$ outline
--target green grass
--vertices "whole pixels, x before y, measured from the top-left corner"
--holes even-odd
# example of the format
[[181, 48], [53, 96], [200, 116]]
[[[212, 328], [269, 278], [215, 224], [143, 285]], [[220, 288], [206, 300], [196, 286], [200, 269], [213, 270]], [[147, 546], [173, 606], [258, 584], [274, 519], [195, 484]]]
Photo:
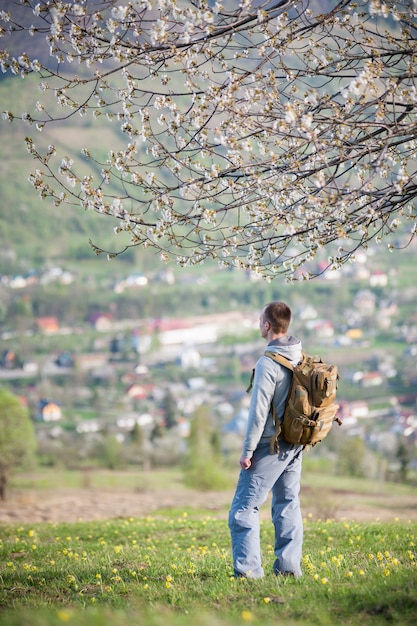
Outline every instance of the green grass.
[[[21, 472], [10, 476], [9, 490], [37, 489], [76, 488], [85, 485], [85, 473], [89, 474], [89, 486], [97, 488], [106, 487], [133, 488], [146, 478], [147, 489], [151, 491], [161, 489], [167, 490], [176, 488], [183, 480], [182, 468], [174, 467], [167, 469], [159, 469], [144, 473], [140, 469], [126, 470], [106, 470], [98, 469], [68, 470], [55, 468], [40, 468], [30, 472]], [[314, 450], [304, 454], [302, 486], [319, 488], [322, 493], [336, 489], [340, 492], [355, 492], [359, 494], [373, 494], [382, 492], [388, 497], [396, 495], [415, 496], [415, 485], [396, 483], [386, 481], [378, 483], [373, 479], [358, 478], [329, 474], [329, 469], [320, 471], [319, 463], [320, 459], [314, 459]], [[233, 465], [230, 470], [234, 474], [238, 474], [236, 469]]]
[[10, 478], [10, 490], [19, 491], [29, 489], [39, 490], [70, 489], [77, 489], [84, 486], [88, 483], [89, 488], [108, 488], [137, 489], [143, 482], [145, 476], [147, 490], [176, 488], [183, 478], [180, 469], [175, 469], [153, 471], [145, 474], [137, 470], [125, 471], [90, 469], [78, 470], [63, 470], [56, 468], [43, 468], [29, 473], [18, 473]]
[[156, 515], [142, 519], [130, 518], [97, 522], [64, 524], [0, 525], [0, 620], [3, 626], [74, 624], [123, 626], [129, 624], [165, 625], [235, 625], [245, 623], [267, 626], [278, 623], [293, 624], [414, 624], [417, 618], [416, 567], [417, 525], [411, 523], [369, 524], [306, 520], [302, 579], [278, 579], [270, 572], [274, 557], [272, 527], [269, 522], [262, 522], [262, 544], [266, 577], [261, 580], [233, 579], [229, 536], [226, 522], [202, 516], [192, 511]]
[[307, 486], [315, 487], [323, 491], [331, 489], [336, 489], [341, 492], [354, 492], [360, 494], [373, 494], [383, 492], [387, 497], [397, 495], [416, 495], [415, 485], [397, 483], [385, 481], [379, 483], [373, 479], [356, 478], [349, 476], [337, 475], [332, 477], [324, 473], [308, 472], [308, 463], [303, 460], [304, 466], [302, 480], [302, 485]]

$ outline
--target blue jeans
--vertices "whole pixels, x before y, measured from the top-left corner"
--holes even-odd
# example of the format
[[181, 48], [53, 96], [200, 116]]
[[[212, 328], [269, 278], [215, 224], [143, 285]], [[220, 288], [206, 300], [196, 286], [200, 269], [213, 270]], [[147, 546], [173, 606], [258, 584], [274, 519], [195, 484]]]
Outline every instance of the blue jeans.
[[301, 559], [303, 536], [303, 522], [300, 507], [299, 496], [302, 460], [302, 446], [289, 444], [279, 440], [280, 450], [278, 454], [270, 454], [269, 444], [260, 444], [254, 453], [251, 467], [247, 470], [241, 470], [233, 501], [229, 513], [229, 527], [231, 535], [234, 570], [235, 575], [251, 578], [259, 578], [265, 576], [261, 560], [260, 535], [259, 508], [266, 500], [270, 491], [272, 491], [272, 520], [275, 531], [275, 542], [274, 546], [275, 560], [273, 568], [275, 574], [291, 573], [297, 577], [301, 576]]

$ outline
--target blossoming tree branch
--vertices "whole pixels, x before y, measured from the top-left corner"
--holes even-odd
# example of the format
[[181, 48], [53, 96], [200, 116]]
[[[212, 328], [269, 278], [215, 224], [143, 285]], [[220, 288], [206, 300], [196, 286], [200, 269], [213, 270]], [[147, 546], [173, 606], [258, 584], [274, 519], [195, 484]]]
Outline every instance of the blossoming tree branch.
[[[183, 266], [217, 258], [221, 267], [242, 267], [270, 279], [284, 273], [288, 280], [310, 279], [313, 259], [325, 251], [329, 268], [338, 268], [373, 240], [392, 247], [389, 234], [399, 227], [411, 240], [416, 233], [417, 156], [417, 0], [339, 0], [222, 0], [6, 0], [0, 9], [1, 61], [3, 72], [24, 76], [38, 75], [40, 91], [33, 112], [4, 111], [5, 120], [24, 119], [34, 131], [26, 140], [28, 149], [38, 165], [29, 178], [42, 197], [50, 199], [58, 206], [73, 203], [113, 218], [116, 231], [129, 233], [129, 245], [154, 248], [165, 262], [172, 259]], [[39, 132], [77, 115], [91, 116], [91, 123], [119, 125], [120, 146], [104, 146], [83, 145], [81, 159], [76, 161], [55, 145], [41, 144]], [[48, 52], [46, 59], [31, 58], [21, 43], [19, 55], [10, 53], [12, 40], [27, 41], [29, 36], [42, 37]], [[125, 246], [107, 253], [111, 256], [124, 252]]]

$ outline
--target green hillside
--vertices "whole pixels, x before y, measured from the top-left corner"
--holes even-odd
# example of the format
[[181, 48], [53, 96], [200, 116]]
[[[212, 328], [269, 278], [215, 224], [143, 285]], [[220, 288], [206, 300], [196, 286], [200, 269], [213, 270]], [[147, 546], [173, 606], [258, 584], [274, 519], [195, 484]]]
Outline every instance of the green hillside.
[[[92, 127], [90, 119], [75, 117], [62, 124], [46, 128], [41, 134], [32, 126], [16, 121], [9, 123], [2, 119], [0, 125], [0, 182], [1, 190], [0, 213], [0, 235], [2, 243], [0, 254], [0, 273], [21, 271], [42, 265], [47, 260], [59, 261], [66, 260], [95, 259], [95, 254], [88, 242], [90, 238], [98, 245], [112, 249], [121, 245], [120, 237], [115, 237], [113, 233], [114, 222], [109, 218], [86, 212], [80, 207], [68, 205], [56, 208], [50, 200], [41, 200], [28, 180], [29, 173], [41, 166], [27, 153], [24, 137], [30, 136], [43, 147], [53, 143], [76, 161], [80, 162], [80, 150], [84, 145], [95, 146], [97, 154], [105, 159], [109, 145], [113, 147], [119, 143], [117, 127], [102, 126], [99, 122]], [[22, 81], [19, 77], [0, 81], [0, 99], [3, 110], [22, 112], [32, 109], [32, 104], [36, 102], [37, 78], [31, 77]]]

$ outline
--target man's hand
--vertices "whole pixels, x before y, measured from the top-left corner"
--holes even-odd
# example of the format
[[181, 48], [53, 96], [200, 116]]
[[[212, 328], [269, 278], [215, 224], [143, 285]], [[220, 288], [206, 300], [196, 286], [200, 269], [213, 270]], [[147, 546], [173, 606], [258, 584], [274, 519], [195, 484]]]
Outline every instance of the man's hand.
[[248, 470], [251, 465], [251, 459], [247, 457], [242, 456], [240, 460], [240, 465], [243, 471], [244, 470]]

